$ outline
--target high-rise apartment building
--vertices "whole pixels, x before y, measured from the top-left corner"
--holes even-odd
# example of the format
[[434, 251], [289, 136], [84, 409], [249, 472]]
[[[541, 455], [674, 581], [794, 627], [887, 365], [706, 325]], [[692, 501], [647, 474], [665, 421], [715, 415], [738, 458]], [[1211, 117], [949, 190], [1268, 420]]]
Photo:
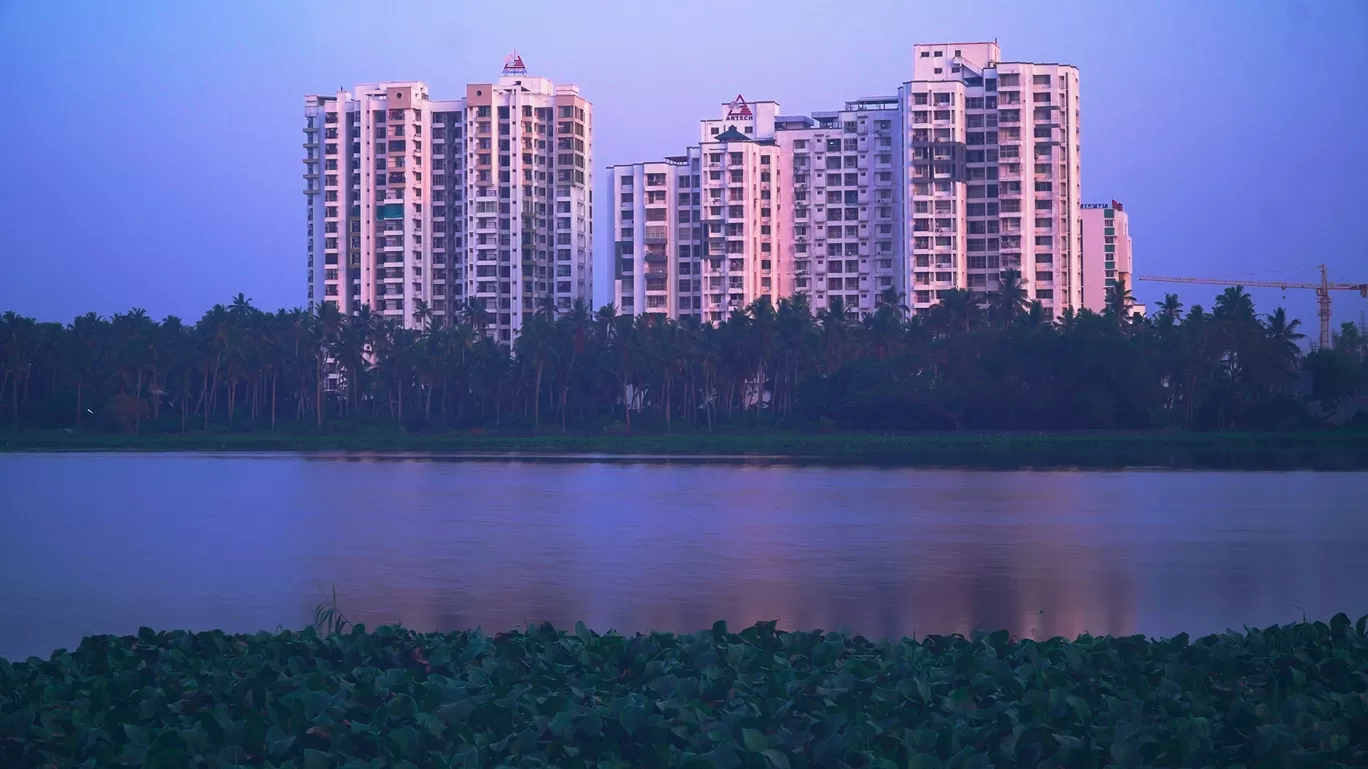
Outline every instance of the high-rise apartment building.
[[1082, 236], [1082, 306], [1095, 312], [1103, 312], [1108, 289], [1121, 279], [1129, 289], [1134, 290], [1132, 276], [1132, 243], [1128, 225], [1128, 215], [1121, 203], [1113, 200], [1109, 203], [1082, 204], [1080, 221]]
[[947, 288], [984, 292], [993, 290], [1003, 269], [1019, 269], [1029, 295], [1056, 315], [1065, 308], [1082, 306], [1081, 240], [1079, 231], [1080, 181], [1079, 84], [1075, 66], [1003, 61], [997, 42], [915, 44], [912, 79], [900, 88], [909, 156], [905, 218], [910, 225], [905, 247], [908, 293], [915, 311], [931, 306]]
[[834, 111], [784, 117], [775, 102], [730, 101], [719, 118], [702, 120], [700, 144], [667, 161], [614, 167], [609, 173], [614, 232], [614, 300], [624, 312], [649, 312], [714, 321], [762, 296], [778, 299], [803, 292], [817, 311], [839, 296], [848, 311], [871, 313], [886, 290], [893, 289], [915, 311], [930, 307], [950, 288], [986, 294], [997, 287], [1002, 270], [1018, 269], [1029, 297], [1056, 314], [1083, 302], [1078, 71], [1069, 65], [1002, 61], [997, 42], [914, 45], [912, 75], [894, 96], [857, 99]]
[[811, 117], [779, 117], [775, 132], [785, 160], [782, 214], [784, 222], [784, 271], [794, 276], [790, 292], [806, 293], [814, 312], [828, 308], [838, 297], [847, 311], [863, 315], [872, 312], [884, 290], [902, 291], [903, 193], [903, 147], [899, 101], [896, 97], [851, 100], [839, 111], [814, 112]]
[[700, 143], [665, 161], [613, 166], [609, 174], [614, 240], [614, 301], [624, 314], [654, 313], [674, 318], [690, 317], [716, 323], [764, 295], [776, 300], [791, 293], [791, 278], [779, 256], [782, 227], [779, 202], [781, 150], [773, 138], [777, 106], [774, 102], [747, 103], [739, 98], [724, 106], [723, 118], [702, 121]]
[[500, 341], [512, 341], [526, 316], [547, 305], [566, 310], [576, 298], [592, 300], [592, 106], [575, 87], [528, 75], [520, 56], [512, 55], [497, 82], [469, 84], [462, 100], [431, 100], [426, 85], [417, 81], [358, 86], [353, 93], [305, 97], [305, 173], [308, 231], [309, 306], [330, 302], [349, 315], [363, 306], [412, 328], [420, 323], [419, 308], [426, 305], [434, 322], [449, 322], [466, 303], [483, 306], [491, 334]]
[[692, 282], [695, 278], [692, 251], [701, 235], [694, 235], [693, 212], [698, 209], [694, 201], [697, 195], [689, 157], [679, 156], [660, 161], [609, 167], [609, 197], [606, 204], [611, 206], [613, 235], [613, 302], [623, 314], [662, 313], [672, 318], [694, 314]]
[[901, 159], [896, 98], [856, 100], [842, 110], [787, 118], [773, 101], [747, 102], [739, 97], [723, 106], [722, 117], [700, 121], [700, 144], [664, 161], [614, 166], [609, 174], [614, 233], [614, 300], [622, 312], [651, 313], [716, 322], [765, 295], [774, 303], [796, 293], [807, 293], [814, 310], [824, 309], [832, 297], [841, 297], [849, 311], [871, 312], [880, 291], [898, 285], [901, 197], [896, 171]]

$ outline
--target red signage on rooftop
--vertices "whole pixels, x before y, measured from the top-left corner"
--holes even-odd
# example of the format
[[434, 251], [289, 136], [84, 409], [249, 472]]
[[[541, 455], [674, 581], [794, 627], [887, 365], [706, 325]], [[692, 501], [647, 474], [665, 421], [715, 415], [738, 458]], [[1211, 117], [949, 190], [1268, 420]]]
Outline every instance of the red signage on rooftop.
[[502, 71], [504, 75], [527, 75], [527, 70], [523, 61], [515, 49], [505, 61]]
[[753, 115], [748, 105], [742, 95], [738, 94], [736, 98], [729, 104], [729, 109], [725, 119], [736, 119], [751, 118]]

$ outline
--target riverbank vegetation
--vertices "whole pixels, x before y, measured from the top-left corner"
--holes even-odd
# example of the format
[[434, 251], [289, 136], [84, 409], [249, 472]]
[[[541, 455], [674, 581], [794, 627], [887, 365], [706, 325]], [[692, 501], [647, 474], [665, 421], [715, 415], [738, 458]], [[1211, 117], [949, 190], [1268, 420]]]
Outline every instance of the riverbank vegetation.
[[0, 432], [0, 451], [223, 451], [368, 452], [499, 457], [583, 459], [586, 454], [601, 458], [706, 460], [763, 462], [991, 468], [995, 469], [1069, 467], [1109, 468], [1144, 467], [1231, 469], [1306, 469], [1339, 470], [1368, 468], [1368, 432], [1357, 430], [1327, 430], [1308, 432], [1172, 432], [1138, 433], [1115, 432], [1029, 433], [928, 432], [893, 434], [836, 432], [823, 434], [763, 429], [704, 431], [619, 435], [449, 431], [427, 432], [374, 428], [333, 432], [197, 431], [184, 434], [140, 434], [50, 431]]
[[511, 347], [486, 337], [490, 313], [473, 305], [451, 323], [437, 323], [424, 306], [414, 314], [421, 329], [408, 329], [367, 309], [345, 318], [327, 304], [316, 315], [300, 310], [260, 311], [242, 294], [190, 324], [172, 316], [158, 322], [138, 308], [107, 319], [88, 313], [67, 324], [37, 322], [8, 312], [0, 318], [0, 428], [53, 429], [158, 434], [195, 432], [338, 432], [383, 424], [413, 432], [471, 429], [607, 434], [788, 428], [811, 431], [976, 430], [1272, 430], [1305, 428], [1318, 422], [1311, 400], [1329, 407], [1368, 388], [1368, 343], [1350, 323], [1337, 335], [1335, 348], [1302, 355], [1299, 325], [1280, 309], [1261, 316], [1242, 288], [1226, 289], [1210, 312], [1169, 295], [1150, 319], [1134, 317], [1125, 285], [1113, 289], [1106, 313], [1069, 313], [1052, 321], [1039, 304], [1027, 304], [1020, 277], [1010, 272], [992, 295], [948, 290], [930, 311], [909, 316], [900, 296], [887, 291], [876, 312], [859, 319], [837, 306], [812, 315], [803, 295], [779, 302], [757, 301], [716, 327], [619, 314], [610, 305], [595, 313], [581, 303], [560, 314], [547, 310], [531, 313]]
[[1202, 638], [1085, 637], [1037, 642], [1012, 640], [1003, 632], [888, 642], [821, 632], [783, 632], [766, 622], [733, 634], [721, 623], [700, 634], [599, 635], [578, 624], [570, 634], [545, 625], [522, 632], [423, 634], [395, 627], [238, 635], [141, 630], [136, 637], [87, 637], [75, 651], [0, 665], [0, 765], [18, 768], [106, 766], [183, 767], [723, 767], [727, 769], [1065, 767], [1368, 766], [1368, 620], [1332, 619]]

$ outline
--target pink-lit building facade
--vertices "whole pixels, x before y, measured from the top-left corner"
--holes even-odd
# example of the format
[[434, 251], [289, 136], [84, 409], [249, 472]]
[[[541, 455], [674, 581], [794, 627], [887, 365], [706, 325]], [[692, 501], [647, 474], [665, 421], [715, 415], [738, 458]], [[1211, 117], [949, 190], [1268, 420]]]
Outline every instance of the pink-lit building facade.
[[1028, 294], [1054, 315], [1085, 306], [1079, 72], [1068, 64], [1005, 61], [996, 41], [913, 45], [910, 78], [889, 96], [853, 99], [838, 110], [786, 117], [775, 102], [735, 99], [723, 105], [718, 117], [701, 120], [699, 144], [665, 160], [608, 168], [612, 232], [612, 299], [623, 312], [649, 312], [714, 322], [763, 295], [775, 300], [803, 292], [816, 312], [839, 298], [847, 310], [864, 315], [890, 290], [915, 312], [932, 306], [950, 288], [989, 294], [1006, 268], [1020, 271]]
[[527, 316], [544, 306], [567, 310], [575, 299], [592, 300], [593, 108], [577, 88], [530, 74], [515, 53], [496, 81], [470, 84], [460, 100], [434, 100], [421, 81], [387, 82], [305, 98], [304, 152], [309, 307], [330, 303], [349, 316], [367, 305], [376, 314], [408, 326], [449, 322], [467, 303], [483, 305], [490, 319], [489, 334], [501, 341], [510, 342]]
[[[1082, 234], [1083, 276], [1083, 307], [1096, 312], [1103, 312], [1108, 289], [1122, 279], [1129, 290], [1134, 290], [1132, 249], [1128, 215], [1122, 203], [1113, 200], [1108, 203], [1082, 204], [1080, 222]], [[1135, 308], [1143, 311], [1143, 305]]]

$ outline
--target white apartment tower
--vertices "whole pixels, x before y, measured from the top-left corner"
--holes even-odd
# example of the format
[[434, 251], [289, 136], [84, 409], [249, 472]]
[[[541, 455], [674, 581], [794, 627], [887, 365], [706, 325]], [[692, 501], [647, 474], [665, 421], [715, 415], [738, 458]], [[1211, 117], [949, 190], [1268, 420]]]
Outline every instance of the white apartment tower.
[[625, 314], [653, 313], [676, 319], [691, 317], [704, 322], [718, 322], [764, 295], [774, 302], [791, 293], [791, 279], [781, 258], [781, 149], [773, 138], [778, 105], [772, 102], [747, 103], [740, 97], [724, 106], [722, 118], [701, 121], [700, 144], [664, 161], [613, 166], [609, 172], [609, 191], [613, 197], [614, 257], [614, 301]]
[[951, 287], [983, 293], [995, 289], [1002, 269], [1020, 270], [1029, 296], [1040, 301], [1054, 315], [1082, 303], [1082, 272], [1080, 231], [1080, 151], [1078, 70], [1071, 65], [1003, 62], [997, 42], [924, 44], [914, 45], [913, 79], [900, 88], [909, 163], [905, 220], [911, 224], [905, 245], [908, 293], [914, 310], [926, 309]]
[[305, 97], [305, 172], [308, 230], [309, 307], [330, 301], [347, 315], [368, 304], [376, 314], [415, 327], [421, 300], [435, 323], [449, 323], [466, 303], [484, 307], [491, 336], [510, 343], [527, 315], [547, 305], [566, 310], [576, 298], [592, 300], [592, 108], [575, 87], [530, 75], [515, 52], [497, 82], [468, 85], [462, 100], [434, 101], [421, 81], [358, 86], [353, 93]]
[[702, 236], [693, 219], [698, 195], [690, 158], [681, 156], [668, 158], [663, 161], [615, 166], [609, 169], [609, 204], [613, 213], [613, 302], [623, 314], [660, 314], [674, 319], [697, 314], [692, 302], [698, 292], [692, 286], [696, 279], [694, 250]]
[[1132, 275], [1132, 243], [1128, 225], [1128, 215], [1121, 203], [1113, 200], [1109, 203], [1082, 204], [1080, 222], [1082, 237], [1082, 306], [1100, 314], [1105, 308], [1107, 291], [1119, 279], [1124, 280], [1128, 289], [1134, 290]]
[[436, 216], [431, 177], [423, 178], [436, 149], [431, 138], [433, 106], [425, 85], [416, 81], [357, 86], [354, 95], [343, 90], [331, 96], [307, 95], [305, 103], [305, 194], [307, 198], [309, 309], [326, 302], [335, 304], [344, 314], [353, 314], [364, 304], [382, 316], [411, 323], [418, 301], [426, 302], [444, 318], [447, 311], [446, 265], [435, 264], [432, 233]]
[[895, 96], [856, 99], [839, 110], [794, 117], [780, 115], [776, 102], [735, 100], [723, 106], [722, 118], [701, 120], [700, 144], [676, 158], [611, 168], [609, 186], [613, 208], [615, 301], [624, 313], [650, 312], [714, 322], [763, 295], [776, 301], [799, 292], [807, 295], [814, 312], [827, 308], [838, 296], [847, 310], [863, 315], [873, 312], [886, 289], [901, 294], [913, 311], [929, 309], [950, 288], [986, 294], [998, 286], [1001, 271], [1019, 270], [1028, 295], [1054, 315], [1084, 306], [1078, 71], [1070, 65], [1002, 61], [997, 42], [915, 45], [912, 75]]
[[783, 117], [774, 101], [747, 102], [739, 96], [723, 106], [721, 117], [700, 121], [700, 142], [682, 156], [610, 168], [614, 237], [614, 301], [623, 313], [652, 313], [716, 323], [764, 295], [775, 303], [798, 292], [807, 295], [815, 312], [827, 307], [831, 297], [840, 297], [849, 311], [871, 312], [881, 291], [899, 286], [902, 236], [898, 99], [893, 97], [852, 101], [841, 110], [800, 117]]
[[899, 100], [895, 97], [861, 99], [847, 103], [841, 111], [816, 112], [810, 117], [780, 117], [776, 134], [786, 160], [787, 183], [783, 189], [784, 247], [785, 273], [791, 271], [793, 283], [788, 293], [806, 293], [814, 312], [829, 308], [833, 299], [840, 298], [846, 311], [863, 315], [873, 312], [882, 293], [887, 289], [902, 290], [902, 248], [903, 154]]

